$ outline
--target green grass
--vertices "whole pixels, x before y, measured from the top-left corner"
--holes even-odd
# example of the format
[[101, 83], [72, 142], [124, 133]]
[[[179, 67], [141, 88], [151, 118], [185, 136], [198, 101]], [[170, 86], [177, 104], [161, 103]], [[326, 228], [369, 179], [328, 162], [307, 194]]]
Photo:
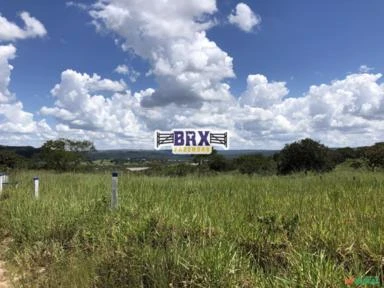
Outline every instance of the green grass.
[[[20, 183], [19, 187], [6, 187], [0, 202], [0, 238], [11, 240], [6, 257], [19, 277], [16, 287], [248, 287], [346, 287], [343, 280], [349, 276], [382, 276], [384, 256], [384, 173], [339, 171], [322, 175], [304, 175], [260, 177], [251, 177], [233, 174], [204, 177], [191, 176], [175, 178], [123, 175], [119, 176], [119, 210], [110, 211], [111, 174], [58, 174], [40, 171], [15, 173], [9, 177]], [[36, 173], [40, 178], [40, 200], [32, 198], [33, 186], [32, 178]]]

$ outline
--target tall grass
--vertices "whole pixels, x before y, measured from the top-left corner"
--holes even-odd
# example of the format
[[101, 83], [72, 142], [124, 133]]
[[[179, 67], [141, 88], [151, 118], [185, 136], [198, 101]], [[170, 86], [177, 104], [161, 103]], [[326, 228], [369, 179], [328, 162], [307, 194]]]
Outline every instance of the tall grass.
[[34, 172], [21, 172], [11, 175], [10, 179], [20, 182], [18, 187], [7, 187], [0, 201], [0, 238], [10, 240], [7, 256], [18, 277], [17, 287], [267, 287], [344, 287], [345, 277], [370, 275], [382, 277], [384, 256], [384, 174], [339, 171], [323, 175], [297, 175], [281, 177], [249, 177], [235, 174], [204, 177], [191, 176], [174, 178], [119, 175], [119, 210], [110, 211], [111, 174], [61, 174], [38, 172], [40, 179], [40, 197], [37, 201], [32, 197]]

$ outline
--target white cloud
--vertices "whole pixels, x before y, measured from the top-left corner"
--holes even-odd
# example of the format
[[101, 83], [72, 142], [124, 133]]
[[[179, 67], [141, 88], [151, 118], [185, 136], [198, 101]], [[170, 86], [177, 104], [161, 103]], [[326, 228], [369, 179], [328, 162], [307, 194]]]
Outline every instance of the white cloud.
[[[151, 63], [151, 71], [160, 87], [135, 93], [128, 91], [117, 91], [110, 97], [104, 96], [88, 87], [92, 77], [78, 72], [63, 72], [61, 81], [52, 92], [57, 99], [54, 108], [43, 107], [42, 114], [55, 116], [62, 130], [79, 131], [101, 135], [98, 139], [103, 139], [107, 134], [114, 139], [119, 139], [136, 147], [138, 142], [129, 142], [135, 135], [143, 141], [141, 147], [152, 147], [151, 133], [156, 129], [172, 129], [176, 127], [209, 127], [215, 129], [228, 129], [236, 138], [231, 142], [238, 148], [258, 147], [279, 148], [284, 144], [306, 136], [319, 139], [330, 145], [352, 145], [366, 141], [369, 145], [372, 139], [377, 138], [379, 129], [373, 127], [383, 127], [381, 118], [383, 85], [378, 83], [380, 75], [366, 74], [353, 74], [342, 80], [317, 86], [312, 86], [304, 96], [297, 98], [289, 97], [286, 82], [271, 82], [263, 75], [257, 74], [248, 76], [246, 89], [238, 100], [230, 94], [230, 85], [225, 83], [225, 79], [234, 76], [231, 57], [206, 36], [206, 30], [213, 25], [212, 15], [216, 12], [216, 1], [174, 1], [171, 10], [169, 3], [132, 0], [99, 1], [90, 12], [98, 28], [112, 32], [120, 38], [124, 50], [133, 51]], [[129, 74], [131, 70], [128, 66], [119, 65], [115, 71], [122, 74]], [[233, 16], [239, 17], [245, 14], [241, 4]], [[363, 133], [366, 138], [356, 137], [356, 131]], [[257, 24], [244, 24], [247, 29]], [[255, 23], [251, 20], [240, 23]], [[96, 82], [107, 80], [99, 78]]]
[[242, 30], [246, 32], [251, 32], [253, 28], [261, 23], [261, 17], [255, 14], [247, 4], [243, 3], [238, 3], [235, 9], [228, 17], [229, 22], [237, 26]]
[[69, 7], [73, 7], [77, 8], [81, 10], [87, 10], [89, 8], [87, 4], [75, 2], [73, 1], [68, 1], [67, 3], [66, 1], [66, 6]]
[[99, 86], [96, 82], [108, 82], [113, 80], [103, 79], [99, 76], [91, 76], [70, 70], [62, 72], [61, 82], [52, 89], [52, 95], [57, 99], [54, 107], [43, 107], [40, 112], [46, 116], [53, 116], [57, 119], [56, 133], [62, 136], [84, 137], [96, 142], [97, 147], [110, 147], [153, 148], [153, 133], [155, 129], [168, 130], [180, 127], [210, 128], [230, 131], [232, 148], [280, 148], [285, 144], [307, 136], [320, 141], [330, 146], [354, 145], [368, 145], [380, 140], [384, 132], [384, 84], [380, 84], [381, 74], [352, 74], [341, 80], [336, 80], [329, 84], [311, 86], [305, 95], [297, 98], [289, 97], [285, 82], [269, 82], [265, 76], [258, 74], [248, 76], [248, 88], [238, 100], [215, 102], [206, 101], [199, 107], [181, 106], [174, 103], [164, 108], [155, 107], [145, 108], [140, 105], [142, 99], [153, 96], [154, 90], [150, 89], [136, 93], [128, 91], [114, 91], [113, 96], [103, 96], [101, 91], [93, 88]]
[[16, 49], [12, 44], [0, 46], [0, 132], [0, 143], [5, 144], [20, 144], [19, 140], [27, 141], [30, 143], [39, 142], [52, 132], [44, 119], [38, 122], [34, 120], [34, 116], [32, 113], [24, 111], [22, 103], [16, 99], [15, 95], [9, 91], [9, 86], [12, 67], [8, 62], [16, 56]]
[[[42, 107], [40, 111], [41, 115], [54, 117], [57, 121], [56, 130], [62, 136], [71, 134], [75, 137], [83, 136], [92, 139], [98, 147], [107, 147], [114, 142], [124, 146], [153, 148], [153, 130], [158, 129], [172, 129], [176, 127], [198, 127], [202, 125], [211, 125], [217, 127], [221, 125], [223, 129], [228, 125], [225, 105], [216, 105], [206, 102], [201, 109], [196, 109], [185, 106], [181, 107], [174, 104], [167, 105], [166, 109], [157, 107], [149, 108], [143, 108], [140, 104], [142, 100], [153, 95], [154, 89], [149, 89], [135, 93], [128, 91], [116, 91], [110, 96], [106, 96], [110, 91], [103, 92], [93, 88], [100, 82], [109, 82], [113, 80], [103, 79], [97, 75], [92, 76], [71, 70], [67, 70], [62, 73], [60, 83], [56, 84], [51, 93], [56, 100], [54, 107]], [[234, 100], [233, 105], [237, 105]]]
[[[231, 94], [230, 87], [225, 81], [234, 76], [231, 57], [207, 37], [206, 31], [215, 24], [216, 0], [201, 1], [193, 0], [170, 1], [111, 0], [99, 2], [92, 6], [90, 13], [97, 28], [112, 32], [119, 40], [124, 50], [132, 51], [149, 62], [151, 71], [158, 83], [157, 89], [150, 88], [135, 93], [128, 90], [125, 82], [105, 79], [96, 74], [90, 75], [72, 70], [63, 70], [59, 83], [50, 90], [55, 102], [51, 107], [45, 106], [40, 109], [41, 115], [54, 118], [57, 122], [52, 129], [46, 120], [37, 121], [32, 113], [24, 111], [23, 105], [9, 89], [12, 67], [9, 62], [16, 56], [16, 48], [12, 45], [0, 46], [0, 143], [7, 144], [24, 143], [41, 143], [45, 139], [59, 136], [93, 140], [98, 148], [153, 148], [153, 133], [155, 129], [167, 130], [179, 127], [211, 128], [230, 131], [232, 148], [280, 148], [285, 144], [304, 137], [311, 137], [331, 146], [372, 144], [377, 141], [383, 141], [384, 129], [384, 85], [381, 81], [382, 74], [370, 74], [367, 66], [361, 67], [361, 72], [330, 83], [310, 87], [304, 96], [296, 98], [290, 94], [285, 81], [269, 81], [266, 76], [259, 74], [248, 75], [247, 88], [238, 99]], [[254, 20], [245, 20], [247, 14], [240, 2], [231, 20], [244, 30], [250, 31], [256, 25]], [[114, 70], [130, 79], [135, 70], [125, 65], [120, 65]], [[29, 30], [40, 36], [43, 30], [29, 28], [16, 28], [25, 32]], [[23, 38], [16, 33], [10, 41]]]
[[[16, 47], [11, 44], [7, 45], [0, 45], [0, 132], [0, 143], [11, 145], [23, 145], [26, 143], [36, 145], [40, 145], [42, 140], [53, 136], [54, 133], [45, 120], [35, 121], [33, 113], [24, 111], [23, 103], [16, 98], [16, 95], [9, 90], [9, 86], [11, 79], [11, 74], [13, 67], [9, 62], [16, 57]], [[43, 37], [47, 33], [42, 23], [35, 18], [31, 17], [28, 12], [22, 12], [20, 16], [24, 23], [24, 27], [21, 28], [0, 15], [0, 42], [9, 41], [14, 41], [20, 39]]]
[[117, 73], [125, 75], [128, 75], [129, 73], [129, 69], [127, 65], [123, 64], [124, 65], [118, 65], [115, 69], [114, 71]]
[[[107, 79], [103, 79], [99, 76], [95, 74], [91, 76], [86, 73], [82, 74], [72, 70], [65, 70], [61, 76], [61, 82], [54, 87], [51, 92], [56, 99], [55, 107], [51, 108], [42, 106], [41, 113], [46, 116], [51, 115], [71, 129], [81, 129], [91, 131], [98, 131], [107, 132], [130, 136], [140, 132], [140, 126], [131, 110], [134, 105], [139, 106], [138, 100], [129, 93], [124, 91], [125, 86], [118, 82]], [[100, 94], [102, 91], [115, 93], [110, 97], [106, 97]]]
[[12, 45], [2, 45], [4, 46], [0, 46], [0, 104], [3, 103], [7, 103], [13, 100], [14, 100], [14, 95], [8, 90], [8, 86], [10, 82], [11, 78], [10, 77], [13, 66], [9, 64], [9, 60], [15, 58], [16, 52], [16, 48]]
[[234, 76], [231, 57], [217, 46], [215, 42], [208, 40], [205, 31], [216, 23], [211, 17], [217, 10], [215, 0], [199, 1], [195, 0], [171, 1], [147, 1], [131, 0], [127, 1], [117, 0], [107, 1], [101, 1], [94, 5], [90, 13], [97, 28], [111, 31], [123, 40], [122, 48], [128, 51], [132, 50], [138, 55], [149, 61], [152, 67], [152, 73], [155, 77], [159, 85], [155, 92], [150, 96], [143, 98], [142, 105], [147, 107], [163, 106], [172, 103], [179, 105], [200, 106], [206, 101], [228, 101], [230, 96], [227, 92], [226, 85], [223, 80]]
[[[251, 139], [261, 139], [264, 143], [273, 143], [281, 145], [304, 137], [309, 137], [320, 140], [330, 146], [357, 145], [369, 145], [377, 141], [383, 141], [384, 116], [384, 84], [379, 83], [382, 74], [352, 74], [341, 80], [336, 80], [329, 84], [324, 84], [317, 86], [311, 86], [308, 92], [303, 97], [295, 98], [282, 98], [266, 105], [250, 101], [250, 106], [246, 105], [239, 111], [239, 115], [235, 114], [237, 127], [242, 130], [244, 137]], [[258, 95], [258, 91], [270, 86], [271, 90], [267, 95], [274, 96], [273, 83], [264, 82], [263, 76], [259, 78], [263, 80], [248, 87], [244, 95], [249, 96], [249, 91], [254, 92], [253, 96]]]
[[366, 65], [361, 65], [359, 68], [359, 72], [364, 73], [368, 73], [374, 70], [374, 68], [372, 67], [370, 67]]
[[20, 39], [33, 38], [46, 36], [47, 32], [44, 26], [40, 21], [33, 17], [27, 12], [23, 12], [19, 14], [24, 23], [24, 27], [21, 28], [13, 22], [9, 22], [6, 18], [0, 15], [0, 41], [14, 41]]
[[136, 82], [138, 78], [141, 74], [135, 70], [131, 68], [131, 70], [127, 65], [123, 64], [122, 65], [118, 65], [115, 69], [114, 72], [127, 76], [132, 83]]
[[255, 75], [249, 75], [247, 79], [247, 89], [244, 94], [240, 98], [240, 103], [244, 105], [256, 106], [258, 107], [265, 108], [269, 107], [274, 104], [281, 102], [284, 96], [288, 95], [289, 91], [286, 87], [286, 82], [275, 82], [269, 83], [267, 78], [263, 75], [257, 74]]

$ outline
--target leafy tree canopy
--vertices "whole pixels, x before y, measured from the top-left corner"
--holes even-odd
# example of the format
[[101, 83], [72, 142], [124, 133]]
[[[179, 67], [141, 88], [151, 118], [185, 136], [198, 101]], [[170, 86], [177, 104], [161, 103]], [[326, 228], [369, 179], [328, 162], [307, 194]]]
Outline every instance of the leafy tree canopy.
[[13, 151], [1, 150], [0, 153], [0, 169], [10, 169], [15, 168], [19, 165], [21, 161], [21, 157], [19, 156], [14, 152]]
[[384, 167], [384, 142], [379, 142], [381, 143], [376, 143], [376, 144], [365, 149], [364, 155], [367, 160], [368, 164], [369, 167], [373, 170], [378, 167]]
[[56, 140], [50, 140], [44, 143], [41, 149], [41, 157], [46, 164], [45, 167], [49, 169], [53, 169], [59, 171], [64, 171], [73, 170], [79, 167], [80, 163], [85, 159], [85, 152], [95, 151], [95, 148], [92, 142], [88, 141], [76, 141], [68, 139], [61, 138]]
[[306, 138], [290, 144], [287, 144], [278, 155], [278, 172], [282, 174], [288, 174], [293, 172], [306, 171], [314, 171], [319, 172], [328, 171], [334, 168], [334, 164], [332, 160], [331, 154], [331, 150], [325, 146], [309, 138]]

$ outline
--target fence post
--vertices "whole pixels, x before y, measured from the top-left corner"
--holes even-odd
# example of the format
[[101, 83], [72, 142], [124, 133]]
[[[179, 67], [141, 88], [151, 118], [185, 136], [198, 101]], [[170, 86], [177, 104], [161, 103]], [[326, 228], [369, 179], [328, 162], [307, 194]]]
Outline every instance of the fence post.
[[39, 197], [39, 178], [37, 177], [35, 177], [33, 178], [34, 182], [34, 196], [37, 200]]
[[118, 174], [117, 172], [113, 172], [112, 175], [112, 187], [111, 208], [113, 209], [117, 209], [118, 207]]
[[0, 174], [0, 196], [2, 194], [3, 186], [3, 174]]

